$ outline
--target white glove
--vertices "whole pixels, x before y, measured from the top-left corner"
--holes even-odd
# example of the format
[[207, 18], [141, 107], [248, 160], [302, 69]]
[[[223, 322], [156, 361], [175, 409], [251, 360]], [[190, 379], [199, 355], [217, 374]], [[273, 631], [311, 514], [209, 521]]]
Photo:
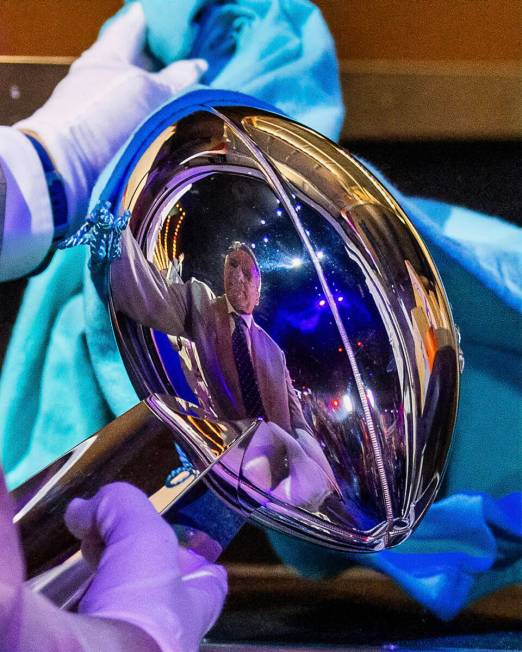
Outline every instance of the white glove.
[[37, 649], [42, 652], [83, 652], [102, 649], [106, 652], [196, 652], [203, 634], [212, 626], [222, 607], [226, 591], [226, 576], [223, 568], [209, 563], [191, 551], [181, 549], [172, 530], [158, 515], [144, 494], [134, 487], [121, 483], [106, 485], [92, 500], [74, 500], [67, 511], [66, 522], [73, 532], [82, 539], [82, 550], [88, 562], [98, 569], [80, 605], [79, 614], [72, 614], [58, 609], [42, 596], [33, 593], [22, 584], [23, 570], [21, 551], [12, 522], [12, 510], [2, 476], [0, 482], [0, 532], [2, 536], [0, 551], [0, 652], [27, 652]]
[[16, 124], [17, 128], [34, 133], [44, 145], [64, 179], [68, 204], [70, 231], [74, 230], [85, 216], [91, 190], [99, 174], [136, 127], [151, 113], [180, 90], [197, 82], [208, 66], [203, 59], [177, 61], [157, 72], [148, 72], [141, 67], [146, 59], [144, 52], [146, 25], [141, 3], [131, 3], [128, 10], [113, 20], [98, 39], [71, 67], [69, 74], [56, 88], [48, 102], [31, 117]]

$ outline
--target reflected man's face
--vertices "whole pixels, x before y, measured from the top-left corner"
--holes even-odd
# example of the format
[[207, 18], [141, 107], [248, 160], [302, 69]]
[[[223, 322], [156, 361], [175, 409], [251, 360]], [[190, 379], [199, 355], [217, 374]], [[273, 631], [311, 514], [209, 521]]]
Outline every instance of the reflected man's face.
[[255, 307], [259, 303], [261, 279], [259, 270], [258, 270], [252, 257], [245, 250], [239, 249], [227, 255], [225, 260], [224, 275], [224, 281], [225, 293], [231, 305], [238, 313], [251, 314]]

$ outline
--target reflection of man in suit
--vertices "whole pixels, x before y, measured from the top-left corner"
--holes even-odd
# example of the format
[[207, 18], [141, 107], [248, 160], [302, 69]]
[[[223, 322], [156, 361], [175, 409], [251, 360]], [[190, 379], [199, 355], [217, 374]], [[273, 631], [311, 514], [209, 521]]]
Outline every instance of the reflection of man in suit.
[[254, 321], [253, 312], [260, 300], [261, 274], [255, 255], [247, 245], [236, 241], [227, 251], [224, 266], [224, 295], [216, 297], [208, 285], [194, 278], [182, 283], [175, 267], [166, 279], [144, 256], [127, 228], [123, 235], [123, 256], [111, 264], [111, 289], [115, 308], [147, 327], [187, 339], [194, 343], [202, 372], [217, 416], [227, 420], [261, 417], [267, 422], [256, 434], [245, 451], [236, 447], [227, 454], [226, 466], [237, 471], [241, 465], [243, 477], [259, 490], [280, 500], [316, 511], [336, 486], [332, 470], [304, 417], [299, 400], [291, 381], [283, 352], [270, 336]]
[[286, 431], [295, 433], [298, 429], [309, 430], [287, 369], [284, 353], [274, 341], [254, 320], [253, 312], [260, 299], [261, 275], [258, 263], [251, 249], [243, 243], [236, 242], [227, 251], [224, 267], [224, 295], [216, 297], [208, 285], [193, 278], [184, 283], [175, 283], [165, 279], [155, 267], [146, 261], [127, 228], [124, 237], [122, 258], [111, 265], [111, 285], [114, 303], [117, 309], [144, 325], [169, 334], [185, 337], [195, 344], [208, 388], [218, 417], [229, 419], [242, 419], [248, 417], [262, 417], [277, 424]]

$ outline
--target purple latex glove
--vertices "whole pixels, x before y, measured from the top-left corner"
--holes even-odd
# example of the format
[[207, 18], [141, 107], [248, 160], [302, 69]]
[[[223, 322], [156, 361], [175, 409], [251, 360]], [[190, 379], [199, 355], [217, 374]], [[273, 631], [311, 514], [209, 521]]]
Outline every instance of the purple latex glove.
[[20, 546], [12, 521], [13, 511], [2, 476], [0, 482], [0, 652], [29, 652], [37, 649], [42, 652], [126, 651], [195, 652], [203, 635], [210, 628], [220, 612], [226, 592], [226, 575], [223, 568], [209, 563], [197, 554], [180, 548], [172, 530], [158, 515], [144, 494], [130, 485], [119, 483], [108, 485], [90, 500], [73, 500], [67, 512], [66, 521], [72, 532], [82, 540], [82, 552], [96, 572], [76, 614], [61, 611], [45, 598], [32, 592], [23, 585], [23, 564]]
[[10, 497], [6, 488], [2, 472], [0, 468], [0, 648], [1, 652], [9, 650], [16, 650], [15, 628], [10, 625], [19, 621], [21, 616], [24, 569], [23, 559], [17, 534], [12, 522], [14, 512]]
[[224, 568], [210, 563], [196, 553], [180, 546], [172, 529], [158, 514], [142, 492], [129, 484], [114, 483], [101, 489], [95, 497], [87, 501], [80, 499], [72, 500], [66, 514], [66, 523], [71, 532], [82, 540], [82, 554], [96, 572], [92, 582], [79, 607], [80, 613], [128, 622], [134, 624], [150, 634], [163, 650], [186, 652], [198, 650], [201, 639], [219, 616], [226, 593], [226, 574]]

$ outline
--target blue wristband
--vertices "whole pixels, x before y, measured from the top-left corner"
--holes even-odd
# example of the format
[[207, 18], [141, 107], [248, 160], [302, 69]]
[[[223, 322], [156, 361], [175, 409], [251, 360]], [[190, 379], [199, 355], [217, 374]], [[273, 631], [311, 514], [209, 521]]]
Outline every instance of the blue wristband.
[[53, 245], [55, 245], [65, 237], [68, 227], [68, 207], [66, 194], [63, 179], [57, 170], [43, 145], [35, 138], [26, 133], [26, 137], [30, 140], [36, 151], [42, 165], [46, 180], [52, 211], [54, 229], [53, 240]]

